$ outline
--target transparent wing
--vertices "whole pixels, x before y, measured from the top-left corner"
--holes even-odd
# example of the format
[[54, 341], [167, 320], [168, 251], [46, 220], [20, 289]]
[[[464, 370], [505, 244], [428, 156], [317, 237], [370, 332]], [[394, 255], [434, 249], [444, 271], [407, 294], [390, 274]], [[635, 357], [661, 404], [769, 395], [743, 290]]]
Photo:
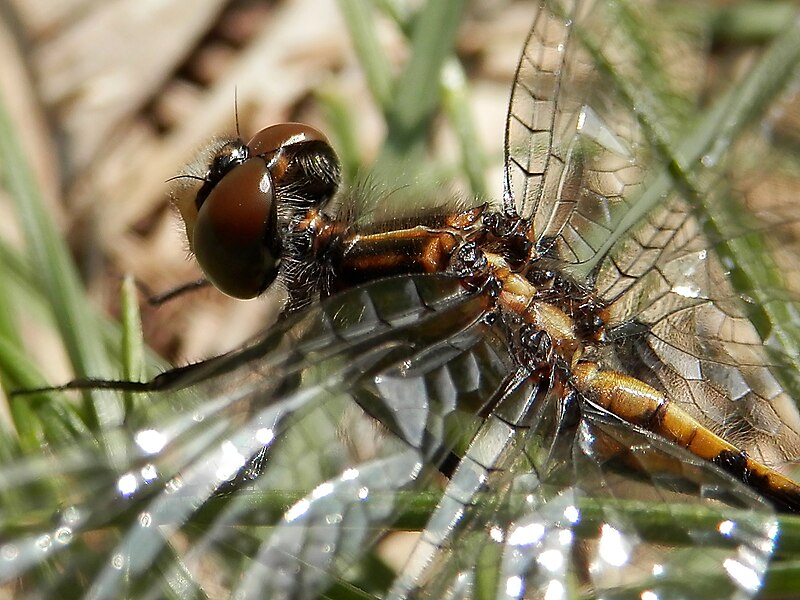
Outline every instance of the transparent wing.
[[596, 285], [598, 293], [610, 303], [610, 324], [619, 347], [610, 365], [648, 380], [704, 423], [768, 464], [787, 470], [800, 460], [800, 419], [794, 399], [800, 391], [797, 265], [797, 192], [800, 181], [792, 116], [797, 113], [796, 72], [799, 26], [791, 21], [768, 49], [753, 48], [748, 64], [709, 55], [711, 32], [673, 3], [573, 3], [556, 1], [542, 4], [520, 62], [510, 104], [506, 145], [508, 201], [522, 214], [532, 214], [540, 250], [580, 280]]
[[669, 190], [663, 191], [658, 206], [623, 239], [611, 246], [596, 275], [597, 291], [610, 302], [610, 324], [618, 346], [616, 361], [638, 377], [647, 379], [702, 422], [765, 463], [791, 473], [800, 459], [800, 417], [797, 406], [798, 391], [800, 293], [797, 264], [800, 211], [795, 198], [800, 186], [800, 164], [791, 148], [794, 133], [786, 126], [798, 107], [797, 76], [791, 56], [798, 56], [796, 21], [772, 43], [745, 75], [722, 72], [706, 94], [714, 100], [699, 120], [672, 139], [691, 139], [709, 123], [724, 136], [717, 143], [696, 145], [713, 149], [691, 170], [677, 170]]
[[[619, 357], [637, 377], [648, 379], [702, 422], [765, 463], [786, 471], [800, 460], [800, 421], [795, 400], [798, 389], [797, 354], [782, 344], [782, 338], [792, 340], [796, 326], [793, 316], [783, 320], [774, 329], [769, 324], [770, 314], [796, 315], [799, 296], [784, 283], [795, 267], [781, 271], [777, 278], [770, 275], [774, 287], [738, 291], [715, 250], [693, 216], [684, 211], [681, 222], [672, 221], [675, 228], [654, 265], [649, 266], [640, 279], [610, 305], [617, 326]], [[764, 233], [786, 240], [786, 230], [796, 226], [796, 217], [784, 215], [788, 219], [759, 233], [751, 227], [717, 244], [758, 246]], [[767, 273], [770, 254], [766, 244], [762, 244], [759, 268]], [[663, 226], [658, 235], [666, 236], [669, 227]]]
[[775, 545], [777, 524], [767, 505], [748, 489], [709, 464], [618, 419], [577, 396], [567, 403], [556, 387], [530, 380], [512, 389], [475, 438], [388, 597], [496, 598], [627, 597], [692, 598], [754, 598]]
[[640, 193], [644, 172], [652, 161], [653, 153], [630, 106], [626, 105], [607, 82], [607, 73], [598, 67], [598, 54], [612, 48], [619, 62], [645, 60], [636, 47], [626, 55], [631, 46], [615, 19], [617, 11], [606, 3], [582, 2], [542, 2], [536, 14], [534, 24], [521, 56], [512, 90], [506, 128], [505, 209], [532, 218], [540, 252], [568, 263], [581, 263], [593, 257], [610, 233], [631, 209], [632, 200]]
[[[12, 465], [0, 471], [3, 506], [0, 578], [29, 597], [52, 597], [68, 589], [74, 597], [220, 596], [309, 598], [326, 594], [474, 596], [487, 579], [498, 597], [532, 597], [541, 584], [571, 586], [577, 580], [585, 591], [670, 590], [702, 572], [719, 576], [718, 597], [747, 597], [759, 585], [774, 533], [771, 513], [745, 488], [710, 466], [583, 403], [577, 409], [562, 397], [563, 385], [516, 371], [500, 334], [483, 320], [486, 298], [464, 294], [459, 282], [438, 276], [379, 282], [344, 293], [281, 324], [264, 339], [214, 368], [216, 379], [153, 399], [153, 409], [144, 421], [108, 435], [103, 444], [119, 451], [112, 457], [95, 447], [58, 453], [51, 461]], [[396, 527], [420, 527], [420, 549], [398, 577], [375, 557]], [[443, 492], [437, 482], [451, 455], [464, 455]], [[675, 502], [706, 506], [705, 521], [690, 520]], [[641, 519], [668, 507], [655, 528], [676, 533], [676, 538], [652, 538], [653, 520]], [[379, 434], [365, 412], [386, 427]], [[729, 508], [746, 509], [740, 521]]]
[[[51, 597], [69, 589], [73, 597], [103, 598], [165, 596], [314, 597], [341, 583], [346, 571], [357, 568], [350, 580], [369, 575], [357, 569], [403, 511], [403, 490], [425, 490], [437, 465], [447, 457], [467, 426], [458, 426], [460, 405], [490, 399], [507, 372], [509, 357], [481, 321], [487, 298], [467, 295], [457, 281], [443, 277], [420, 277], [378, 283], [341, 294], [281, 324], [260, 342], [210, 365], [214, 379], [152, 398], [152, 407], [143, 421], [107, 435], [102, 445], [61, 451], [50, 460], [7, 466], [0, 473], [0, 487], [3, 495], [0, 576], [5, 585], [25, 592], [28, 597]], [[394, 435], [379, 431], [355, 401], [369, 399], [366, 410], [380, 416]], [[413, 377], [409, 364], [424, 365], [432, 379]], [[403, 404], [379, 406], [384, 397], [403, 399]], [[403, 372], [406, 390], [389, 382]], [[112, 456], [101, 451], [102, 446], [116, 449]], [[376, 395], [375, 387], [396, 392]], [[192, 379], [210, 374], [191, 372]]]

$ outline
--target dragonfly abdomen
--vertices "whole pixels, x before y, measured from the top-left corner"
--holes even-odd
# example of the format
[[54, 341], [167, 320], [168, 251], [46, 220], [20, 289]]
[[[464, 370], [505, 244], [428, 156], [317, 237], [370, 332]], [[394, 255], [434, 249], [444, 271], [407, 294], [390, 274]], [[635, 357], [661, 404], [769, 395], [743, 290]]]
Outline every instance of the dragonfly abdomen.
[[626, 421], [642, 427], [688, 450], [697, 456], [714, 464], [768, 498], [777, 508], [794, 512], [800, 511], [800, 486], [776, 471], [756, 461], [746, 453], [709, 430], [672, 402], [661, 392], [638, 379], [612, 370], [603, 369], [593, 362], [580, 362], [572, 369], [572, 382], [576, 390], [605, 409]]

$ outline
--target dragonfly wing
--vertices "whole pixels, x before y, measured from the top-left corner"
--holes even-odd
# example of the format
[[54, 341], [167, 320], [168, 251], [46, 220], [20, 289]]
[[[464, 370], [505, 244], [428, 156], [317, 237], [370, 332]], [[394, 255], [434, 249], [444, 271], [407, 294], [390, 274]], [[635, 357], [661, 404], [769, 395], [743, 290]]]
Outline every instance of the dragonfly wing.
[[[215, 379], [152, 398], [149, 416], [130, 428], [109, 433], [104, 441], [121, 451], [115, 461], [95, 447], [59, 452], [52, 461], [6, 467], [0, 475], [4, 498], [42, 497], [43, 520], [31, 520], [30, 504], [3, 503], [1, 579], [25, 589], [31, 597], [46, 597], [66, 588], [96, 598], [194, 593], [203, 596], [211, 585], [249, 597], [311, 597], [331, 587], [373, 547], [402, 511], [401, 490], [423, 488], [435, 473], [434, 456], [443, 457], [458, 439], [448, 410], [455, 410], [463, 397], [482, 397], [505, 376], [509, 358], [482, 328], [486, 297], [466, 294], [458, 280], [439, 276], [378, 282], [340, 294], [285, 321], [248, 348], [227, 357], [228, 365], [214, 364]], [[379, 434], [354, 399], [380, 401], [393, 395], [376, 393], [381, 380], [407, 378], [406, 398], [420, 383], [437, 386], [438, 392], [418, 397], [421, 404], [367, 409], [382, 415], [394, 414], [386, 424], [395, 435]], [[51, 569], [47, 589], [28, 589], [27, 572]], [[495, 356], [480, 370], [464, 373], [465, 365], [486, 359]], [[366, 440], [352, 440], [341, 433], [358, 429]], [[232, 556], [252, 557], [242, 571]], [[425, 419], [426, 406], [438, 407], [436, 418]], [[411, 418], [431, 424], [420, 428], [407, 425]], [[47, 507], [60, 507], [55, 526]], [[16, 528], [20, 511], [27, 515], [23, 529]], [[209, 577], [208, 565], [215, 565], [215, 577]]]
[[[632, 374], [651, 382], [703, 423], [766, 464], [785, 470], [800, 462], [800, 415], [795, 400], [800, 392], [800, 290], [796, 258], [800, 243], [800, 211], [795, 200], [800, 189], [800, 164], [781, 142], [788, 113], [784, 107], [797, 105], [798, 94], [789, 77], [784, 91], [754, 105], [737, 123], [737, 130], [716, 147], [717, 157], [707, 160], [709, 167], [678, 175], [674, 190], [663, 197], [661, 205], [631, 232], [631, 237], [614, 245], [597, 274], [597, 290], [609, 302], [611, 335], [618, 340], [617, 361]], [[768, 55], [754, 71], [776, 72]], [[734, 83], [735, 89], [745, 89], [755, 78], [751, 75], [744, 81]]]
[[679, 598], [754, 598], [774, 548], [777, 526], [769, 507], [749, 489], [715, 467], [645, 431], [637, 429], [578, 397], [570, 409], [555, 388], [543, 392], [525, 383], [505, 398], [519, 407], [536, 398], [515, 426], [496, 415], [478, 436], [451, 483], [390, 597], [473, 598], [477, 596], [507, 598], [598, 597], [608, 598], [639, 597]]
[[[797, 356], [772, 343], [769, 334], [757, 326], [759, 306], [792, 314], [798, 309], [796, 297], [779, 287], [758, 294], [757, 305], [753, 295], [738, 291], [694, 218], [686, 215], [657, 260], [640, 279], [610, 305], [613, 324], [610, 335], [617, 336], [618, 359], [630, 373], [649, 381], [704, 424], [766, 464], [782, 469], [800, 460], [800, 417], [794, 401], [798, 388]], [[793, 326], [790, 320], [784, 320], [781, 327], [784, 333]], [[745, 241], [745, 237], [727, 240], [734, 243]], [[779, 227], [771, 230], [770, 236], [779, 231]]]
[[650, 165], [652, 155], [636, 116], [608, 83], [608, 73], [597, 65], [604, 53], [614, 53], [615, 67], [623, 68], [625, 62], [643, 61], [640, 47], [633, 46], [615, 19], [620, 8], [606, 2], [542, 2], [520, 60], [512, 91], [506, 127], [505, 208], [532, 219], [540, 253], [568, 263], [582, 263], [593, 257], [612, 231], [630, 210], [632, 199], [640, 193], [644, 169]]
[[646, 379], [706, 425], [768, 464], [786, 469], [800, 460], [800, 417], [794, 400], [800, 392], [800, 335], [796, 257], [798, 212], [793, 201], [800, 187], [800, 166], [785, 145], [791, 107], [796, 106], [797, 23], [776, 39], [753, 69], [738, 69], [709, 82], [705, 76], [711, 31], [685, 19], [667, 3], [653, 7], [616, 3], [570, 3], [553, 1], [542, 5], [522, 58], [510, 105], [507, 147], [507, 179], [517, 210], [532, 214], [541, 253], [580, 281], [596, 286], [599, 296], [610, 303], [609, 327], [619, 347], [604, 357], [610, 367]]

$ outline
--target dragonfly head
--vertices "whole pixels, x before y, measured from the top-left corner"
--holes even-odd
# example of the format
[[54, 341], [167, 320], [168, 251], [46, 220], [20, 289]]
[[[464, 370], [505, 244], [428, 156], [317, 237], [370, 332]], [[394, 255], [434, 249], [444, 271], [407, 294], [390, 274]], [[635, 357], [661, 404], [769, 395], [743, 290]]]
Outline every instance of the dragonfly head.
[[337, 157], [324, 135], [313, 127], [297, 123], [282, 123], [260, 130], [250, 141], [230, 140], [220, 145], [211, 157], [194, 201], [178, 204], [186, 227], [190, 247], [208, 280], [227, 295], [242, 299], [252, 298], [264, 292], [278, 275], [286, 227], [293, 217], [324, 205], [336, 192], [340, 179], [340, 167]]

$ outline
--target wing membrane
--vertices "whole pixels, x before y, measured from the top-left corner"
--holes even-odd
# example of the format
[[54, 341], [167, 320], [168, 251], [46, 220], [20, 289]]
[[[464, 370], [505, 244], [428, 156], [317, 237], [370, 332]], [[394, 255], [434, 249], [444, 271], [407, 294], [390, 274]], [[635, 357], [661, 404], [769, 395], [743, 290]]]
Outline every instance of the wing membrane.
[[[263, 598], [264, 593], [303, 597], [321, 593], [377, 541], [399, 512], [397, 492], [408, 487], [424, 488], [430, 475], [431, 456], [444, 456], [459, 437], [433, 424], [415, 438], [398, 426], [399, 437], [372, 434], [374, 448], [344, 441], [339, 428], [357, 425], [363, 414], [352, 397], [365, 398], [383, 373], [396, 379], [416, 364], [416, 377], [408, 377], [407, 394], [424, 370], [448, 392], [449, 405], [439, 407], [437, 419], [447, 419], [462, 394], [485, 392], [505, 371], [501, 346], [488, 347], [480, 320], [485, 302], [480, 295], [467, 295], [456, 280], [439, 276], [375, 284], [343, 294], [287, 322], [252, 347], [227, 357], [226, 369], [216, 363], [216, 379], [181, 390], [163, 397], [153, 396], [155, 421], [116, 435], [127, 444], [127, 459], [118, 465], [91, 448], [78, 454], [73, 472], [55, 472], [50, 465], [8, 468], [0, 477], [5, 497], [23, 497], [47, 477], [58, 495], [68, 491], [68, 499], [51, 497], [48, 503], [69, 504], [58, 526], [30, 523], [25, 532], [6, 530], [0, 577], [26, 586], [25, 573], [33, 569], [54, 568], [53, 589], [80, 589], [95, 597], [118, 597], [122, 593], [141, 593], [180, 581], [199, 592], [209, 582], [203, 564], [219, 562], [243, 543], [257, 561], [246, 569], [238, 591]], [[471, 354], [484, 357], [488, 351], [496, 356], [494, 372], [489, 364], [466, 380], [461, 371]], [[430, 393], [411, 414], [426, 423], [426, 404], [440, 404], [440, 397]], [[3, 528], [17, 522], [13, 502], [4, 506]], [[439, 343], [452, 349], [445, 355], [424, 352]], [[388, 415], [374, 405], [385, 397], [372, 392], [369, 410]], [[69, 481], [86, 486], [93, 471], [96, 484], [91, 488], [70, 488]], [[254, 348], [264, 351], [263, 361], [252, 362]], [[29, 589], [30, 595], [46, 597], [49, 591]], [[93, 552], [89, 540], [99, 536], [101, 542]], [[395, 301], [381, 305], [390, 292]], [[273, 527], [249, 529], [246, 524]], [[162, 421], [170, 410], [177, 416]], [[459, 364], [455, 377], [446, 377]], [[180, 550], [191, 540], [190, 551]]]
[[777, 527], [768, 506], [751, 491], [711, 465], [624, 422], [580, 398], [570, 426], [564, 416], [563, 399], [557, 391], [519, 385], [505, 400], [522, 407], [536, 396], [532, 410], [523, 410], [517, 424], [491, 418], [474, 442], [454, 477], [390, 597], [425, 595], [450, 598], [472, 598], [481, 593], [491, 597], [522, 598], [573, 597], [640, 597], [644, 592], [671, 598], [695, 598], [702, 584], [710, 586], [702, 592], [712, 598], [749, 598], [755, 596], [772, 551]]
[[[612, 365], [647, 379], [702, 421], [771, 466], [788, 467], [800, 459], [800, 418], [793, 397], [798, 391], [798, 292], [793, 261], [777, 264], [776, 254], [796, 252], [798, 211], [786, 201], [779, 207], [763, 196], [755, 206], [753, 175], [797, 188], [799, 166], [773, 147], [775, 117], [796, 104], [790, 57], [798, 52], [790, 31], [779, 39], [747, 77], [726, 79], [705, 94], [699, 76], [709, 43], [706, 32], [667, 9], [655, 16], [621, 3], [604, 4], [551, 2], [537, 19], [521, 60], [508, 115], [507, 179], [519, 212], [533, 215], [540, 251], [564, 263], [576, 263], [566, 270], [595, 283], [599, 294], [611, 303], [611, 327], [616, 327], [621, 347]], [[708, 109], [697, 108], [704, 96], [715, 99]], [[636, 349], [638, 368], [629, 361], [631, 346]], [[660, 30], [659, 23], [669, 20], [669, 32]]]
[[652, 154], [634, 114], [614, 95], [598, 69], [596, 58], [587, 49], [587, 34], [603, 48], [630, 49], [630, 40], [620, 40], [619, 29], [610, 19], [609, 10], [598, 10], [593, 2], [552, 3], [539, 11], [519, 64], [510, 102], [506, 134], [506, 209], [533, 219], [540, 252], [568, 263], [579, 263], [589, 260], [631, 207], [631, 202], [641, 190], [642, 180]]
[[[770, 189], [800, 189], [800, 168], [771, 150], [769, 116], [779, 106], [790, 104], [797, 94], [791, 89], [764, 108], [764, 116], [730, 142], [726, 157], [716, 161], [716, 174], [704, 176], [706, 191], [700, 203], [675, 194], [668, 197], [629, 238], [612, 249], [597, 278], [598, 291], [611, 301], [612, 321], [622, 334], [621, 345], [634, 348], [641, 366], [637, 376], [648, 377], [705, 424], [768, 464], [786, 469], [800, 459], [800, 421], [795, 400], [798, 390], [798, 295], [796, 261], [788, 257], [797, 251], [797, 225], [800, 215], [795, 205], [777, 195], [758, 191]], [[645, 324], [640, 337], [632, 332], [626, 343], [624, 329], [634, 322]]]

